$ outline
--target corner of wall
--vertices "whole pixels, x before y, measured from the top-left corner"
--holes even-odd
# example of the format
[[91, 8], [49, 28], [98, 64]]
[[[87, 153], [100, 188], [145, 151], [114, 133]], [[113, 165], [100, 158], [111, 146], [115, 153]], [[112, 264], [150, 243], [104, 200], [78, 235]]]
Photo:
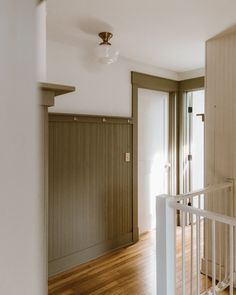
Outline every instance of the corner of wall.
[[200, 77], [205, 76], [205, 68], [198, 68], [200, 69], [195, 69], [190, 71], [180, 72], [178, 74], [178, 81], [186, 80], [189, 79], [196, 78]]

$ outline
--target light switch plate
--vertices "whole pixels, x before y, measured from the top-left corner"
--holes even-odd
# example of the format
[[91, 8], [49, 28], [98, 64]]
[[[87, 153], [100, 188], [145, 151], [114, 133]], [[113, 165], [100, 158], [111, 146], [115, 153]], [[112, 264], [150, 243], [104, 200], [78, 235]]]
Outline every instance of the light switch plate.
[[125, 162], [130, 162], [130, 154], [131, 153], [127, 152], [125, 154]]

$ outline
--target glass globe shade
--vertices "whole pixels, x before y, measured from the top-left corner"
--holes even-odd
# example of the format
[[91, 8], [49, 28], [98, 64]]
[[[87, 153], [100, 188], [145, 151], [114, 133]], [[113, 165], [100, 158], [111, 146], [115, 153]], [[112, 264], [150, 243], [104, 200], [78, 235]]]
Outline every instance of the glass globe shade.
[[117, 61], [119, 55], [119, 51], [116, 49], [111, 45], [105, 44], [101, 44], [103, 45], [99, 45], [95, 50], [95, 52], [97, 59], [100, 63], [107, 64], [111, 64]]

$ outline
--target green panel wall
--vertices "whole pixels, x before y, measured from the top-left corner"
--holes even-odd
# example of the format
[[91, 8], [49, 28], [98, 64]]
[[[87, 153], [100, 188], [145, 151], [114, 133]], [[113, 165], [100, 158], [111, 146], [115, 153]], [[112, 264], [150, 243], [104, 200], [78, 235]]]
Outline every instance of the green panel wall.
[[132, 243], [133, 204], [132, 185], [132, 155], [130, 163], [125, 161], [125, 152], [132, 152], [132, 123], [129, 119], [115, 118], [108, 118], [65, 115], [49, 115], [49, 122], [49, 276], [98, 256], [109, 250]]

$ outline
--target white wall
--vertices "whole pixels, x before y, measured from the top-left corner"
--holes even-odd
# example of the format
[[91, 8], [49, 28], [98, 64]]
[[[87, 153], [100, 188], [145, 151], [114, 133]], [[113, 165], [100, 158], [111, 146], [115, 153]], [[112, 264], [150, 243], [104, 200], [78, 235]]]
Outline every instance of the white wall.
[[47, 77], [48, 81], [76, 86], [77, 90], [75, 93], [66, 95], [57, 99], [56, 106], [49, 111], [88, 114], [108, 115], [127, 116], [131, 116], [131, 76], [130, 71], [137, 71], [173, 79], [178, 79], [177, 73], [127, 60], [120, 58], [117, 63], [109, 66], [98, 64], [94, 59], [94, 54], [90, 48], [85, 48], [86, 41], [79, 47], [48, 40], [47, 45]]
[[1, 104], [0, 113], [0, 132], [1, 136], [0, 153], [0, 232], [1, 239], [0, 244], [0, 294], [23, 295], [44, 295], [46, 281], [43, 268], [43, 224], [42, 199], [40, 173], [41, 152], [39, 148], [39, 110], [36, 83], [36, 39], [35, 16], [36, 1], [28, 0], [17, 1], [13, 0], [1, 0], [0, 5], [0, 34], [1, 38], [0, 49], [0, 87], [1, 91], [0, 100]]
[[157, 195], [167, 193], [167, 182], [166, 184], [167, 175], [164, 166], [167, 161], [168, 143], [168, 93], [142, 89], [138, 89], [138, 116], [139, 120], [138, 129], [138, 224], [140, 233], [151, 230], [151, 229], [155, 228], [155, 208], [156, 210], [155, 202], [155, 198]]
[[46, 0], [44, 0], [39, 3], [37, 7], [37, 11], [36, 15], [37, 25], [36, 29], [37, 37], [37, 58], [38, 56], [37, 63], [37, 77], [38, 81], [42, 82], [46, 81], [46, 74], [47, 70], [46, 59], [46, 49], [47, 51], [46, 44]]

